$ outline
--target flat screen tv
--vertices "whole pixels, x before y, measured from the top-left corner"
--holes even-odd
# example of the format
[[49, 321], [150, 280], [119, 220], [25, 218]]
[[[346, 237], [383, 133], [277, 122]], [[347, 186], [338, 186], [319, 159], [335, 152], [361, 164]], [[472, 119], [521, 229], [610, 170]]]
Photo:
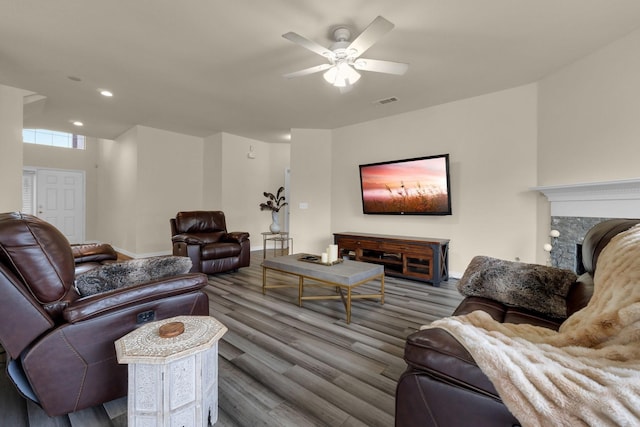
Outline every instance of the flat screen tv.
[[437, 155], [359, 165], [360, 175], [363, 214], [432, 215], [451, 215], [451, 203], [449, 165], [449, 154]]

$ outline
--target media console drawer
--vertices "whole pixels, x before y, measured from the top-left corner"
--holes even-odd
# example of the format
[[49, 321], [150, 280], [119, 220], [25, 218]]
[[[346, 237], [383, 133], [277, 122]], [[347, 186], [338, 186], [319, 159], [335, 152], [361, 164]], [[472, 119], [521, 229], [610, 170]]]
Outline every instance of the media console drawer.
[[345, 247], [348, 247], [353, 249], [357, 248], [366, 249], [379, 250], [380, 246], [379, 242], [367, 240], [349, 239], [345, 239], [344, 244]]
[[347, 232], [343, 233], [334, 233], [334, 243], [338, 245], [339, 255], [348, 256], [354, 260], [381, 264], [385, 266], [385, 274], [395, 276], [432, 283], [437, 287], [442, 280], [448, 280], [448, 239], [439, 239], [385, 235], [362, 233]]

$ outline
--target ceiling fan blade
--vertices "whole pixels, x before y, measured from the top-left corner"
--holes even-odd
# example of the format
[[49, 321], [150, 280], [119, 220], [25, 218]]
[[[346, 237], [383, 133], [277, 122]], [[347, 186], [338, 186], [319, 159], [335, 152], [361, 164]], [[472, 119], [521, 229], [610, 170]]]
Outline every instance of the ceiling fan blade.
[[404, 75], [408, 69], [409, 64], [396, 62], [370, 59], [360, 58], [353, 63], [354, 68], [358, 70], [368, 71], [391, 74], [400, 75]]
[[330, 58], [333, 54], [333, 52], [317, 43], [312, 41], [293, 32], [289, 32], [281, 36], [286, 39], [291, 41], [313, 52], [326, 58]]
[[388, 32], [394, 28], [394, 24], [387, 20], [381, 16], [377, 16], [372, 22], [349, 46], [346, 50], [355, 50], [356, 52], [354, 56], [357, 57], [361, 55]]
[[321, 64], [323, 65], [319, 65], [283, 75], [283, 77], [288, 78], [293, 78], [307, 75], [323, 71], [328, 69], [332, 67], [332, 65], [330, 64]]

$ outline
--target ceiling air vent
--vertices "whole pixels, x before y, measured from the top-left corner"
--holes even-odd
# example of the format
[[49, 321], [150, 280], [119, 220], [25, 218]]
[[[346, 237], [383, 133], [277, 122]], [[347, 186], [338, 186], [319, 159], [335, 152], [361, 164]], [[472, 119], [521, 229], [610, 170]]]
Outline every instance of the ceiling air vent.
[[374, 102], [376, 104], [384, 105], [387, 104], [398, 101], [398, 98], [396, 97], [388, 97], [390, 98], [381, 99]]

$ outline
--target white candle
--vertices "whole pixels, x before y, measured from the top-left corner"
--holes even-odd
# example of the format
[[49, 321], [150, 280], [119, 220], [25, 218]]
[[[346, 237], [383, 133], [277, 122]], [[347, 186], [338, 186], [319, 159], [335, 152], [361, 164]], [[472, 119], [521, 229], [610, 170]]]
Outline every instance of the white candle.
[[338, 246], [334, 244], [335, 245], [329, 245], [328, 252], [329, 262], [333, 262], [337, 260], [338, 258]]
[[326, 264], [327, 262], [328, 264], [328, 253], [324, 252], [321, 255], [321, 262]]

